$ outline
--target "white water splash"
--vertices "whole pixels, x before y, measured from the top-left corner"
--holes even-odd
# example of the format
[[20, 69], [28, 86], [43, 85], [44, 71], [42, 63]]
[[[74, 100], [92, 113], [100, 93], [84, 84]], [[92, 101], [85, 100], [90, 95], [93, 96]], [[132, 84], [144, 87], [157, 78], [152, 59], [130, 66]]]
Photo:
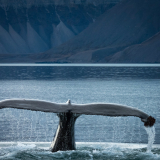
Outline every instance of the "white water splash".
[[155, 138], [155, 127], [154, 126], [152, 127], [145, 127], [145, 129], [148, 135], [148, 139], [147, 152], [151, 152], [152, 146], [154, 142]]

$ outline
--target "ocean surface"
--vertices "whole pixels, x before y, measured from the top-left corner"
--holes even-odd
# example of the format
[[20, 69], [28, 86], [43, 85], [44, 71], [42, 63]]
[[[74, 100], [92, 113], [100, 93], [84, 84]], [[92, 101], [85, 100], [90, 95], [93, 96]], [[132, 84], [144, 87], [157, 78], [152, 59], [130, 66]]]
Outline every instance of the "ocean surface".
[[103, 64], [94, 65], [90, 64], [65, 64], [67, 65], [59, 64], [0, 64], [0, 100], [15, 98], [30, 99], [37, 99], [60, 103], [65, 103], [69, 98], [73, 104], [74, 103], [82, 104], [98, 102], [107, 103], [117, 103], [134, 107], [142, 110], [148, 114], [156, 118], [155, 129], [155, 137], [154, 146], [151, 152], [146, 152], [148, 140], [148, 136], [140, 119], [135, 117], [117, 117], [95, 116], [82, 115], [77, 119], [75, 127], [75, 136], [77, 144], [77, 150], [64, 152], [51, 153], [49, 150], [49, 146], [53, 138], [58, 125], [58, 119], [56, 115], [57, 114], [13, 109], [0, 109], [0, 159], [86, 159], [104, 159], [117, 160], [121, 159], [126, 160], [132, 159], [139, 160], [143, 160], [160, 159], [160, 65], [136, 64], [111, 64], [107, 65]]

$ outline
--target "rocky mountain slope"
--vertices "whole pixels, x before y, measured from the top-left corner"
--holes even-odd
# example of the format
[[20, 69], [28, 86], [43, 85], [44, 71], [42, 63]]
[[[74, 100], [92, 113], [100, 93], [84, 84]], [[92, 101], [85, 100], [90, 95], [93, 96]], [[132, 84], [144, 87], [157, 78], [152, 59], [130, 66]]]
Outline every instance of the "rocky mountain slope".
[[135, 45], [128, 47], [122, 51], [119, 52], [114, 55], [109, 62], [112, 63], [122, 63], [120, 62], [127, 63], [160, 63], [160, 32], [158, 33], [144, 42], [140, 44]]
[[[56, 25], [52, 23], [49, 23], [52, 28], [52, 33], [49, 29], [49, 25], [48, 27], [41, 27], [47, 29], [42, 32], [37, 24], [41, 24], [40, 19], [39, 21], [40, 13], [39, 11], [37, 15], [38, 23], [34, 18], [33, 22], [31, 19], [35, 16], [30, 17], [29, 21], [27, 21], [27, 27], [30, 28], [30, 32], [29, 37], [33, 36], [29, 41], [30, 45], [34, 44], [35, 47], [37, 43], [33, 40], [36, 34], [41, 35], [45, 35], [39, 33], [44, 33], [49, 35], [53, 35], [51, 39], [47, 45], [39, 45], [45, 47], [49, 46], [50, 50], [45, 48], [45, 52], [41, 49], [41, 53], [37, 53], [40, 51], [35, 51], [34, 54], [23, 54], [16, 55], [11, 58], [11, 54], [1, 54], [0, 56], [1, 62], [6, 62], [10, 61], [15, 62], [59, 62], [78, 63], [76, 62], [84, 63], [99, 62], [97, 63], [105, 62], [103, 63], [110, 62], [125, 62], [129, 63], [132, 62], [136, 63], [141, 62], [159, 62], [158, 58], [160, 53], [160, 48], [158, 47], [159, 41], [158, 37], [160, 30], [160, 9], [159, 11], [160, 1], [158, 0], [123, 0], [110, 9], [104, 7], [105, 5], [108, 6], [108, 3], [103, 3], [106, 5], [89, 3], [89, 1], [83, 1], [84, 4], [82, 6], [82, 0], [80, 5], [77, 3], [81, 2], [76, 1], [77, 4], [73, 4], [74, 8], [73, 17], [68, 10], [65, 10], [67, 5], [59, 5], [55, 5], [58, 10], [53, 10], [57, 18]], [[100, 14], [99, 10], [95, 10], [98, 6], [102, 8], [100, 11], [105, 11], [102, 15], [98, 17]], [[81, 12], [83, 7], [83, 18], [77, 18]], [[33, 27], [34, 31], [37, 26], [38, 26], [35, 35], [31, 32]], [[3, 51], [5, 49], [3, 44], [0, 44]], [[78, 10], [78, 13], [76, 8], [81, 6], [82, 8]], [[149, 50], [154, 49], [154, 54]], [[8, 29], [12, 30], [12, 28], [9, 25]], [[86, 24], [86, 25], [82, 27], [81, 24]], [[146, 51], [148, 47], [148, 52], [145, 52], [144, 48]], [[29, 25], [28, 22], [34, 23]], [[41, 40], [38, 44], [42, 44]], [[47, 39], [43, 42], [48, 42]], [[71, 10], [72, 6], [68, 8]], [[92, 9], [95, 7], [94, 12]], [[85, 8], [87, 5], [87, 11]], [[93, 12], [89, 12], [91, 9]], [[88, 14], [93, 16], [87, 16]], [[95, 13], [97, 13], [95, 17], [94, 17]], [[96, 20], [93, 24], [94, 19]], [[151, 54], [152, 54], [152, 61], [151, 58]], [[37, 37], [37, 42], [39, 39]], [[34, 11], [35, 14], [35, 8]]]
[[96, 22], [92, 24], [77, 36], [68, 42], [58, 47], [52, 49], [46, 52], [41, 54], [40, 57], [35, 57], [38, 58], [43, 59], [47, 61], [75, 62], [107, 62], [111, 61], [112, 57], [115, 53], [124, 49], [129, 46], [141, 43], [151, 37], [155, 34], [160, 31], [160, 9], [159, 11], [160, 1], [158, 0], [152, 0], [154, 1], [146, 0], [124, 0], [116, 5], [111, 9], [105, 12]]
[[0, 0], [0, 54], [17, 54], [36, 53], [43, 52], [59, 45], [67, 41], [75, 36], [85, 29], [89, 24], [93, 23], [96, 19], [98, 17], [107, 10], [116, 4], [119, 1], [108, 0], [108, 2], [100, 0], [99, 2], [95, 0], [91, 2], [87, 0], [88, 1], [68, 0], [33, 0]]

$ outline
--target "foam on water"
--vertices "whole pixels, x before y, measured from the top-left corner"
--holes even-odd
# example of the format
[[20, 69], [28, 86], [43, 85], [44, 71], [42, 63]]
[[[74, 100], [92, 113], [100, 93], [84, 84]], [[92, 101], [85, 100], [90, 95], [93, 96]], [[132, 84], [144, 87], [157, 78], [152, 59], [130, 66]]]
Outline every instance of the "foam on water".
[[13, 158], [20, 152], [31, 149], [35, 148], [35, 144], [26, 144], [26, 145], [22, 143], [18, 142], [20, 143], [18, 143], [15, 145], [7, 146], [9, 147], [0, 148], [0, 159], [4, 159]]
[[27, 143], [12, 143], [12, 145], [6, 144], [4, 143], [5, 148], [1, 142], [0, 147], [0, 159], [3, 160], [15, 159], [18, 160], [24, 159], [28, 160], [41, 159], [48, 160], [65, 159], [69, 160], [70, 159], [83, 160], [81, 159], [90, 160], [101, 160], [105, 159], [120, 160], [134, 160], [132, 159], [139, 160], [159, 160], [160, 158], [160, 146], [158, 145], [153, 145], [153, 147], [152, 152], [145, 152], [147, 151], [146, 144], [135, 144], [113, 143], [76, 143], [77, 145], [77, 150], [73, 151], [60, 151], [53, 153], [49, 150], [50, 143], [40, 142], [42, 143], [29, 143], [25, 142]]

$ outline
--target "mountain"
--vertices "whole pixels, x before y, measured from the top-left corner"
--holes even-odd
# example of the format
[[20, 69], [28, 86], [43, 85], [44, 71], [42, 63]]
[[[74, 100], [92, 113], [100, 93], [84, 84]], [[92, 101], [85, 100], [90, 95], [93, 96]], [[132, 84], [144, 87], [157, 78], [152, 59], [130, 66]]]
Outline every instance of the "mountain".
[[[40, 54], [32, 57], [39, 61], [66, 62], [109, 62], [114, 54], [125, 49], [126, 48], [133, 45], [140, 44], [148, 39], [160, 31], [160, 9], [159, 11], [160, 1], [158, 0], [124, 0], [113, 7], [98, 18], [95, 23], [93, 23], [78, 35], [66, 43]], [[123, 60], [120, 61], [123, 62]]]
[[114, 0], [99, 0], [101, 1], [93, 0], [94, 1], [86, 0], [37, 0], [0, 0], [0, 54], [19, 54], [38, 53], [46, 51], [63, 43], [69, 40], [78, 34], [86, 28], [90, 24], [94, 22], [100, 15], [120, 1], [121, 0], [112, 1]]
[[[1, 18], [0, 24], [4, 24], [0, 28], [0, 62], [57, 62], [78, 63], [76, 62], [85, 63], [92, 63], [130, 62], [157, 62], [155, 57], [160, 53], [155, 49], [155, 54], [142, 52], [143, 49], [149, 47], [153, 49], [159, 38], [155, 38], [155, 42], [149, 41], [160, 32], [160, 12], [159, 8], [160, 4], [160, 0], [126, 0], [120, 1], [108, 0], [102, 1], [93, 0], [95, 1], [83, 0], [72, 1], [60, 0], [62, 1], [54, 0], [47, 0], [48, 5], [44, 5], [44, 0], [38, 1], [24, 0], [22, 1], [28, 2], [20, 6], [15, 13], [9, 16], [9, 9], [7, 10], [3, 9], [3, 14], [5, 18]], [[154, 56], [151, 61], [147, 60], [146, 56], [151, 54]], [[133, 47], [141, 48], [141, 51], [137, 49], [136, 57], [132, 57], [136, 51]], [[19, 16], [18, 17], [15, 22], [14, 17]], [[55, 1], [51, 5], [50, 1]], [[21, 45], [17, 46], [21, 41]], [[140, 45], [145, 47], [137, 47]], [[28, 50], [30, 50], [26, 52], [22, 52]]]
[[158, 33], [144, 42], [140, 44], [135, 45], [128, 47], [122, 51], [119, 52], [112, 56], [111, 60], [108, 62], [113, 63], [122, 63], [120, 62], [127, 63], [160, 63], [160, 32]]

